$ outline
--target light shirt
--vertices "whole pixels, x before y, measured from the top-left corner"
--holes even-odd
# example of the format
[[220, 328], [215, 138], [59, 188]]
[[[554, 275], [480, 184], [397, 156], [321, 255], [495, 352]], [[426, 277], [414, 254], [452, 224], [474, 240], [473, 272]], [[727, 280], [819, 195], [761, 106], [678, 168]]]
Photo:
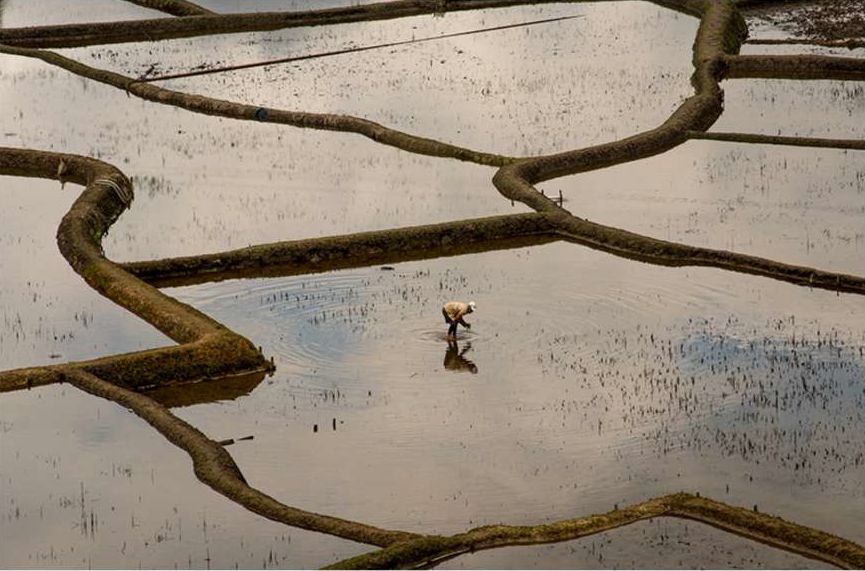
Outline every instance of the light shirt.
[[451, 301], [444, 305], [443, 309], [449, 318], [454, 321], [457, 321], [467, 314], [472, 312], [468, 304], [463, 302]]

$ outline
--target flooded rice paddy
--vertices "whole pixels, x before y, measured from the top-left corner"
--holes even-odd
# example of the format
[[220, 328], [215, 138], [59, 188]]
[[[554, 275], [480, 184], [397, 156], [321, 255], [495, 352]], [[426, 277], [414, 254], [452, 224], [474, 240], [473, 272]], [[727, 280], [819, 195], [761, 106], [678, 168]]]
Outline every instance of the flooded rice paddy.
[[[862, 444], [856, 435], [863, 422], [862, 348], [865, 337], [856, 317], [863, 301], [711, 270], [675, 270], [638, 264], [562, 243], [535, 248], [397, 265], [395, 272], [373, 268], [311, 277], [237, 281], [169, 291], [246, 335], [269, 342], [264, 351], [276, 359], [277, 373], [246, 398], [231, 404], [194, 406], [177, 413], [208, 432], [228, 424], [257, 437], [232, 451], [248, 475], [271, 489], [305, 498], [311, 510], [364, 516], [381, 526], [449, 533], [502, 520], [517, 524], [559, 520], [573, 513], [592, 513], [683, 488], [792, 516], [841, 532], [860, 518], [850, 499], [861, 495]], [[460, 368], [436, 318], [441, 300], [460, 293], [480, 301], [474, 328], [459, 340]], [[834, 495], [838, 502], [830, 512], [822, 509]], [[352, 450], [364, 450], [352, 461]]]
[[[561, 242], [541, 246], [301, 276], [233, 280], [164, 290], [259, 344], [277, 366], [273, 376], [224, 383], [205, 396], [165, 389], [152, 395], [215, 440], [236, 440], [228, 448], [250, 483], [290, 505], [394, 529], [447, 535], [491, 523], [533, 524], [596, 513], [682, 490], [774, 514], [864, 543], [865, 395], [865, 299], [712, 269], [658, 267]], [[272, 107], [355, 114], [416, 134], [487, 151], [518, 155], [553, 152], [621, 138], [661, 123], [689, 93], [695, 19], [642, 2], [519, 7], [341, 26], [64, 50], [71, 57], [132, 75], [223, 65], [567, 15], [576, 20], [282, 66], [166, 82], [170, 88]], [[105, 238], [108, 258], [125, 261], [204, 253], [260, 243], [528, 211], [503, 199], [491, 186], [492, 168], [408, 154], [359, 137], [212, 118], [145, 102], [35, 61], [0, 55], [0, 98], [6, 110], [1, 144], [99, 156], [133, 176], [137, 199]], [[374, 548], [269, 522], [223, 498], [196, 480], [187, 457], [123, 407], [57, 385], [0, 397], [0, 565], [7, 567], [319, 567]], [[865, 154], [853, 152], [692, 141], [658, 157], [540, 184], [576, 215], [656, 237], [860, 275], [865, 257]], [[80, 189], [51, 182], [4, 176], [0, 239], [0, 369], [82, 359], [171, 344], [170, 340], [86, 287], [55, 249], [55, 228]], [[823, 567], [816, 563], [691, 522], [656, 519], [574, 542], [486, 551], [450, 560], [444, 567]], [[862, 138], [865, 107], [857, 82], [726, 81], [726, 112], [712, 130]], [[93, 15], [11, 0], [3, 3], [2, 25], [95, 20], [165, 16], [124, 2], [103, 0]], [[478, 310], [454, 347], [446, 341], [439, 306], [451, 298], [477, 300]], [[240, 10], [239, 2], [199, 2], [217, 11]]]

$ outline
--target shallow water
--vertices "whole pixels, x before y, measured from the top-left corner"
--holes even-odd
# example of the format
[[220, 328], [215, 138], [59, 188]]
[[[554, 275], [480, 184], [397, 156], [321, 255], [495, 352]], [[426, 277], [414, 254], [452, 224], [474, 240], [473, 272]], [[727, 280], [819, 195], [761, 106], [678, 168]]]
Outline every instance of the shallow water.
[[[535, 523], [585, 515], [682, 489], [779, 515], [863, 542], [863, 356], [862, 299], [708, 269], [669, 269], [623, 260], [563, 242], [544, 246], [298, 277], [240, 280], [167, 290], [248, 337], [276, 360], [276, 375], [215, 394], [160, 393], [178, 414], [217, 439], [255, 436], [228, 447], [251, 483], [291, 505], [378, 525], [425, 532], [455, 533], [483, 523]], [[205, 63], [233, 63], [568, 14], [586, 16], [566, 23], [481, 35], [272, 69], [173, 82], [172, 87], [295, 109], [354, 113], [415, 133], [501, 153], [550, 152], [613, 139], [658, 125], [687, 94], [695, 20], [641, 3], [518, 8], [347, 26], [71, 50], [66, 54], [137, 75], [158, 60], [164, 72]], [[108, 257], [125, 260], [212, 252], [251, 244], [526, 211], [501, 198], [490, 184], [493, 169], [406, 154], [355, 136], [214, 119], [144, 102], [35, 62], [1, 56], [0, 99], [8, 113], [0, 131], [1, 143], [102, 156], [135, 178], [137, 200], [105, 239]], [[2, 566], [315, 567], [366, 551], [370, 547], [279, 526], [248, 513], [197, 483], [184, 455], [123, 409], [63, 387], [49, 387], [0, 397], [0, 533]], [[740, 251], [852, 273], [862, 273], [863, 154], [693, 141], [664, 156], [543, 184], [548, 194], [563, 190], [566, 207], [581, 216], [666, 239]], [[70, 360], [163, 345], [169, 340], [85, 287], [55, 250], [56, 224], [80, 189], [49, 182], [5, 177], [0, 254], [1, 288], [0, 367], [5, 368]], [[727, 82], [727, 113], [715, 129], [861, 137], [861, 102], [851, 82], [736, 82]], [[799, 561], [723, 535], [683, 565], [797, 566]], [[638, 540], [613, 566], [655, 556], [659, 536], [707, 533], [695, 524], [665, 521], [614, 532]], [[449, 298], [477, 299], [478, 309], [455, 349], [446, 342], [439, 306]], [[571, 549], [596, 566], [590, 541], [527, 550], [531, 566], [576, 565]], [[3, 25], [32, 18], [32, 3], [6, 1]], [[98, 19], [139, 18], [139, 8], [117, 0]], [[476, 554], [468, 566], [502, 566], [509, 551]], [[675, 565], [677, 559], [658, 556], [657, 566]], [[233, 2], [205, 3], [233, 11]], [[638, 72], [624, 69], [637, 56]], [[612, 543], [603, 557], [622, 551]]]
[[725, 113], [711, 130], [723, 132], [728, 131], [790, 136], [860, 139], [865, 135], [865, 89], [861, 82], [843, 81], [809, 81], [737, 79], [725, 82]]
[[140, 19], [166, 17], [165, 13], [145, 8], [120, 0], [87, 0], [87, 2], [70, 2], [66, 0], [3, 0], [0, 4], [0, 24], [6, 28], [91, 22]]
[[[865, 88], [861, 82], [847, 81], [815, 81], [734, 79], [724, 83], [725, 97], [725, 113], [711, 131], [731, 131], [790, 136], [862, 139], [865, 134]], [[865, 58], [865, 49], [832, 48], [802, 44], [780, 45], [757, 45], [745, 44], [741, 53], [749, 55], [767, 54], [788, 55], [825, 55], [852, 58]], [[751, 38], [764, 39], [796, 38], [779, 23], [772, 23], [755, 16], [747, 19]]]
[[269, 107], [358, 115], [404, 131], [484, 151], [517, 155], [547, 153], [616, 139], [652, 127], [663, 121], [690, 92], [691, 47], [698, 23], [694, 19], [642, 2], [618, 2], [610, 4], [558, 4], [483, 10], [369, 23], [166, 41], [151, 46], [127, 45], [69, 51], [76, 56], [136, 77], [146, 71], [159, 75], [199, 67], [218, 67], [440, 35], [573, 15], [578, 19], [221, 74], [162, 82], [164, 87]]
[[[776, 284], [768, 280], [703, 269], [672, 269], [636, 264], [566, 243], [400, 265], [392, 272], [374, 268], [313, 276], [236, 281], [167, 290], [264, 345], [265, 353], [276, 357], [277, 373], [252, 394], [228, 406], [192, 406], [179, 412], [184, 418], [208, 431], [229, 423], [257, 436], [253, 444], [233, 451], [243, 470], [267, 488], [297, 494], [314, 510], [340, 513], [384, 526], [449, 533], [488, 523], [528, 524], [588, 514], [682, 489], [775, 513], [852, 537], [858, 534], [863, 448], [855, 436], [862, 427], [863, 331], [857, 316], [864, 304], [860, 298]], [[473, 297], [479, 302], [473, 328], [458, 341], [478, 373], [458, 374], [447, 366], [449, 349], [438, 317], [441, 298]]]
[[[563, 194], [566, 208], [575, 214], [597, 222], [634, 231], [657, 238], [717, 249], [724, 249], [844, 273], [859, 274], [865, 250], [865, 232], [861, 223], [865, 208], [865, 153], [856, 151], [745, 144], [708, 141], [691, 141], [662, 155], [593, 172], [554, 180], [538, 185], [549, 195]], [[745, 114], [742, 110], [728, 107], [730, 113]]]
[[[0, 217], [0, 273], [5, 277], [0, 283], [0, 362], [3, 370], [19, 367], [79, 360], [172, 344], [171, 340], [162, 335], [146, 323], [104, 298], [88, 287], [61, 256], [55, 238], [57, 227], [79, 192], [79, 188], [68, 184], [64, 190], [58, 182], [14, 177], [2, 177], [3, 201], [8, 207]], [[0, 401], [0, 407], [6, 407], [4, 394]]]
[[[3, 394], [0, 404], [0, 479], [0, 500], [0, 533], [3, 537], [0, 560], [5, 568], [223, 568], [310, 568], [368, 551], [370, 547], [273, 523], [227, 501], [196, 481], [189, 458], [139, 419], [120, 406], [84, 394], [69, 386], [51, 386], [24, 392]], [[215, 438], [236, 436], [229, 429], [211, 434]]]

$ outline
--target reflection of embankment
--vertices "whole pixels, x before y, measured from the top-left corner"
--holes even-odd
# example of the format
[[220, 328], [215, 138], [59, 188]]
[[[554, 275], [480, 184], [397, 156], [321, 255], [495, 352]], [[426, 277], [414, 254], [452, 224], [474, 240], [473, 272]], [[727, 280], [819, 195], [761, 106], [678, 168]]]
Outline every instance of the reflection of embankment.
[[418, 154], [462, 160], [490, 166], [499, 166], [513, 161], [513, 159], [493, 154], [480, 152], [401, 132], [368, 120], [351, 116], [311, 113], [264, 108], [175, 91], [166, 89], [113, 72], [92, 67], [50, 51], [16, 47], [0, 44], [0, 53], [36, 58], [86, 78], [121, 89], [127, 93], [157, 103], [175, 106], [192, 112], [241, 120], [249, 120], [322, 130], [358, 133], [380, 143]]
[[865, 551], [861, 546], [821, 531], [809, 528], [757, 512], [757, 506], [752, 510], [732, 506], [696, 495], [678, 493], [602, 514], [534, 526], [491, 525], [473, 529], [465, 533], [452, 536], [427, 536], [392, 546], [382, 550], [341, 561], [330, 567], [348, 569], [429, 567], [448, 559], [474, 551], [506, 546], [559, 542], [589, 536], [654, 517], [673, 517], [693, 520], [773, 546], [844, 568], [861, 568], [865, 561]]
[[266, 377], [265, 371], [246, 375], [240, 375], [208, 380], [207, 382], [189, 383], [178, 385], [163, 385], [146, 391], [146, 395], [163, 406], [169, 408], [175, 408], [191, 406], [202, 404], [234, 400], [249, 395]]
[[79, 156], [31, 150], [0, 148], [0, 174], [46, 178], [54, 178], [87, 186], [64, 217], [58, 229], [57, 238], [61, 252], [69, 263], [95, 290], [148, 322], [181, 345], [76, 363], [22, 369], [0, 373], [0, 390], [9, 390], [60, 381], [65, 370], [80, 369], [122, 386], [137, 388], [189, 381], [266, 369], [268, 365], [251, 343], [200, 312], [167, 296], [135, 277], [104, 257], [100, 242], [110, 226], [132, 202], [132, 184], [119, 170], [103, 162]]
[[320, 238], [265, 244], [213, 254], [128, 263], [123, 265], [124, 269], [144, 280], [159, 287], [185, 285], [243, 277], [266, 277], [308, 274], [382, 264], [460, 255], [537, 245], [557, 240], [553, 226], [545, 214], [530, 213], [485, 218]]
[[78, 388], [93, 395], [108, 399], [128, 408], [151, 425], [172, 443], [187, 452], [192, 459], [195, 473], [198, 479], [229, 499], [266, 518], [292, 526], [320, 532], [379, 546], [384, 546], [414, 538], [415, 534], [406, 532], [385, 530], [360, 523], [306, 511], [285, 505], [248, 484], [231, 456], [222, 445], [210, 439], [200, 431], [174, 415], [165, 407], [147, 396], [103, 380], [82, 370], [70, 369], [65, 376], [66, 380]]
[[[786, 264], [752, 256], [684, 245], [651, 238], [574, 217], [536, 190], [533, 184], [564, 176], [594, 170], [666, 152], [709, 128], [723, 110], [723, 95], [718, 84], [729, 66], [745, 56], [733, 56], [746, 34], [744, 21], [731, 3], [707, 3], [694, 48], [696, 94], [685, 101], [665, 123], [655, 129], [614, 142], [548, 156], [516, 159], [463, 148], [397, 131], [356, 117], [267, 109], [263, 115], [257, 107], [169, 90], [115, 73], [93, 68], [51, 52], [0, 46], [0, 52], [38, 58], [84, 77], [123, 89], [146, 100], [172, 105], [194, 112], [231, 118], [283, 124], [307, 128], [354, 132], [410, 152], [432, 156], [446, 157], [500, 167], [494, 178], [495, 185], [505, 197], [522, 202], [538, 211], [554, 214], [547, 219], [554, 233], [582, 244], [625, 257], [668, 266], [706, 266], [759, 275], [810, 287], [865, 294], [865, 280], [857, 277]], [[257, 275], [254, 269], [291, 264], [310, 265], [318, 262], [315, 241], [255, 246], [247, 250], [178, 260], [146, 263], [155, 279], [175, 278], [194, 275], [200, 280], [201, 272], [192, 269], [207, 266], [210, 272], [235, 272], [242, 269], [249, 275]], [[396, 252], [419, 248], [398, 241], [418, 239], [413, 229], [395, 230], [384, 240], [396, 245], [391, 251]], [[499, 238], [509, 238], [525, 234], [515, 227], [511, 232], [499, 231]], [[466, 228], [481, 221], [452, 223], [452, 230]], [[327, 253], [330, 258], [350, 258], [343, 245], [343, 254]], [[697, 3], [687, 2], [684, 6], [692, 11]], [[343, 244], [350, 244], [353, 237], [343, 237]], [[332, 253], [335, 244], [324, 246]], [[488, 239], [496, 239], [493, 233], [487, 232]], [[189, 264], [190, 270], [183, 271], [181, 266]], [[832, 61], [845, 58], [823, 58]]]
[[[723, 112], [723, 95], [718, 82], [725, 77], [865, 78], [861, 61], [827, 57], [737, 56], [747, 33], [745, 21], [730, 0], [659, 0], [655, 3], [702, 18], [693, 51], [695, 92], [659, 127], [612, 143], [540, 157], [514, 158], [476, 151], [408, 134], [357, 117], [268, 109], [169, 90], [36, 48], [75, 46], [387, 19], [437, 12], [526, 4], [517, 0], [477, 0], [403, 1], [297, 13], [215, 16], [0, 30], [0, 53], [32, 57], [147, 100], [208, 115], [316, 129], [356, 133], [409, 152], [500, 167], [492, 181], [503, 196], [534, 208], [535, 213], [266, 245], [220, 254], [117, 265], [103, 257], [99, 240], [131, 201], [131, 185], [124, 175], [109, 165], [81, 157], [15, 149], [0, 149], [0, 174], [58, 178], [87, 186], [57, 231], [62, 254], [95, 290], [148, 321], [182, 345], [85, 362], [0, 373], [0, 391], [65, 380], [86, 391], [128, 407], [192, 457], [198, 479], [255, 513], [287, 524], [387, 548], [336, 564], [351, 567], [392, 567], [430, 564], [471, 550], [573, 539], [652, 517], [667, 516], [694, 519], [763, 542], [840, 566], [865, 567], [864, 548], [831, 535], [752, 511], [685, 494], [662, 497], [606, 514], [536, 526], [488, 526], [450, 537], [420, 535], [383, 529], [288, 507], [248, 485], [230, 455], [218, 444], [136, 389], [269, 368], [253, 344], [199, 312], [164, 295], [143, 280], [155, 283], [196, 283], [226, 276], [294, 273], [487, 250], [562, 238], [625, 257], [662, 265], [699, 265], [764, 276], [801, 285], [864, 294], [865, 279], [742, 255], [658, 240], [577, 218], [535, 189], [535, 183], [661, 154], [705, 132]], [[142, 0], [142, 4], [178, 11], [181, 2]]]
[[523, 247], [564, 240], [633, 260], [670, 267], [693, 266], [711, 267], [760, 276], [813, 288], [865, 294], [865, 278], [819, 270], [805, 266], [792, 265], [754, 256], [685, 245], [647, 237], [559, 213], [540, 213], [496, 217], [306, 240], [281, 242], [216, 253], [122, 264], [125, 269], [149, 283], [161, 287], [190, 285], [229, 279], [299, 275], [389, 263], [409, 261]]
[[98, 292], [144, 319], [182, 345], [104, 358], [92, 361], [0, 372], [0, 389], [6, 391], [55, 382], [68, 382], [81, 389], [131, 409], [153, 426], [170, 441], [187, 452], [193, 460], [196, 476], [211, 488], [262, 516], [290, 525], [382, 546], [411, 537], [410, 533], [384, 530], [287, 506], [248, 485], [231, 457], [223, 447], [177, 417], [153, 399], [134, 390], [180, 382], [189, 382], [215, 377], [269, 370], [270, 366], [252, 343], [196, 310], [163, 294], [104, 257], [100, 240], [133, 199], [131, 183], [120, 171], [106, 163], [83, 157], [41, 151], [0, 148], [0, 174], [58, 179], [87, 186], [61, 222], [57, 237], [61, 252], [73, 268]]

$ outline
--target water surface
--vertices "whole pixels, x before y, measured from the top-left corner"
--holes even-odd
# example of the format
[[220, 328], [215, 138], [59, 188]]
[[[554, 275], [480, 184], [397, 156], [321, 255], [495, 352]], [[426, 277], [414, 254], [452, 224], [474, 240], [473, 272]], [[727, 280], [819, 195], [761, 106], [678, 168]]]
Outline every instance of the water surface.
[[[158, 395], [214, 439], [250, 437], [229, 447], [250, 483], [290, 505], [383, 526], [424, 532], [454, 533], [485, 523], [531, 524], [594, 513], [683, 489], [782, 516], [863, 542], [863, 352], [862, 299], [708, 269], [668, 269], [623, 260], [564, 242], [552, 245], [298, 277], [240, 280], [167, 290], [251, 339], [276, 360], [276, 375], [211, 394]], [[399, 129], [493, 152], [522, 154], [559, 151], [623, 137], [659, 124], [689, 92], [690, 52], [697, 21], [643, 2], [522, 7], [326, 28], [63, 50], [85, 61], [138, 76], [157, 62], [161, 71], [273, 58], [571, 14], [584, 16], [569, 22], [422, 44], [284, 67], [171, 82], [170, 87], [263, 105], [361, 115]], [[35, 61], [1, 56], [0, 98], [7, 112], [0, 134], [2, 144], [100, 156], [134, 177], [137, 200], [105, 239], [108, 257], [129, 260], [212, 252], [259, 243], [527, 211], [501, 198], [492, 187], [490, 168], [406, 154], [353, 135], [317, 132], [205, 117], [142, 101]], [[188, 458], [126, 410], [63, 386], [4, 395], [0, 400], [1, 565], [11, 567], [266, 567], [315, 567], [369, 550], [368, 546], [290, 529], [249, 514], [196, 482]], [[665, 156], [543, 184], [578, 215], [655, 236], [858, 274], [862, 266], [863, 177], [860, 154], [692, 141]], [[96, 295], [69, 269], [53, 242], [57, 223], [80, 189], [51, 182], [5, 177], [1, 235], [0, 366], [8, 368], [92, 357], [169, 344], [152, 328]], [[861, 102], [853, 83], [792, 83], [728, 81], [727, 113], [716, 129], [859, 137]], [[683, 565], [796, 566], [800, 563], [724, 535]], [[697, 525], [663, 521], [616, 533], [639, 538], [611, 565], [630, 565], [638, 556], [662, 566], [678, 564], [675, 554], [654, 559], [660, 538], [704, 533]], [[446, 342], [439, 306], [452, 298], [478, 301], [478, 311], [454, 348]], [[573, 548], [596, 567], [591, 540], [525, 552], [532, 566], [558, 566]], [[23, 25], [56, 10], [54, 4], [6, 1], [2, 25]], [[123, 1], [106, 2], [97, 15], [67, 13], [67, 21], [143, 17], [145, 11]], [[503, 565], [496, 551], [469, 566]], [[209, 6], [234, 11], [236, 2], [213, 2]], [[272, 3], [258, 2], [243, 9], [272, 9]]]

